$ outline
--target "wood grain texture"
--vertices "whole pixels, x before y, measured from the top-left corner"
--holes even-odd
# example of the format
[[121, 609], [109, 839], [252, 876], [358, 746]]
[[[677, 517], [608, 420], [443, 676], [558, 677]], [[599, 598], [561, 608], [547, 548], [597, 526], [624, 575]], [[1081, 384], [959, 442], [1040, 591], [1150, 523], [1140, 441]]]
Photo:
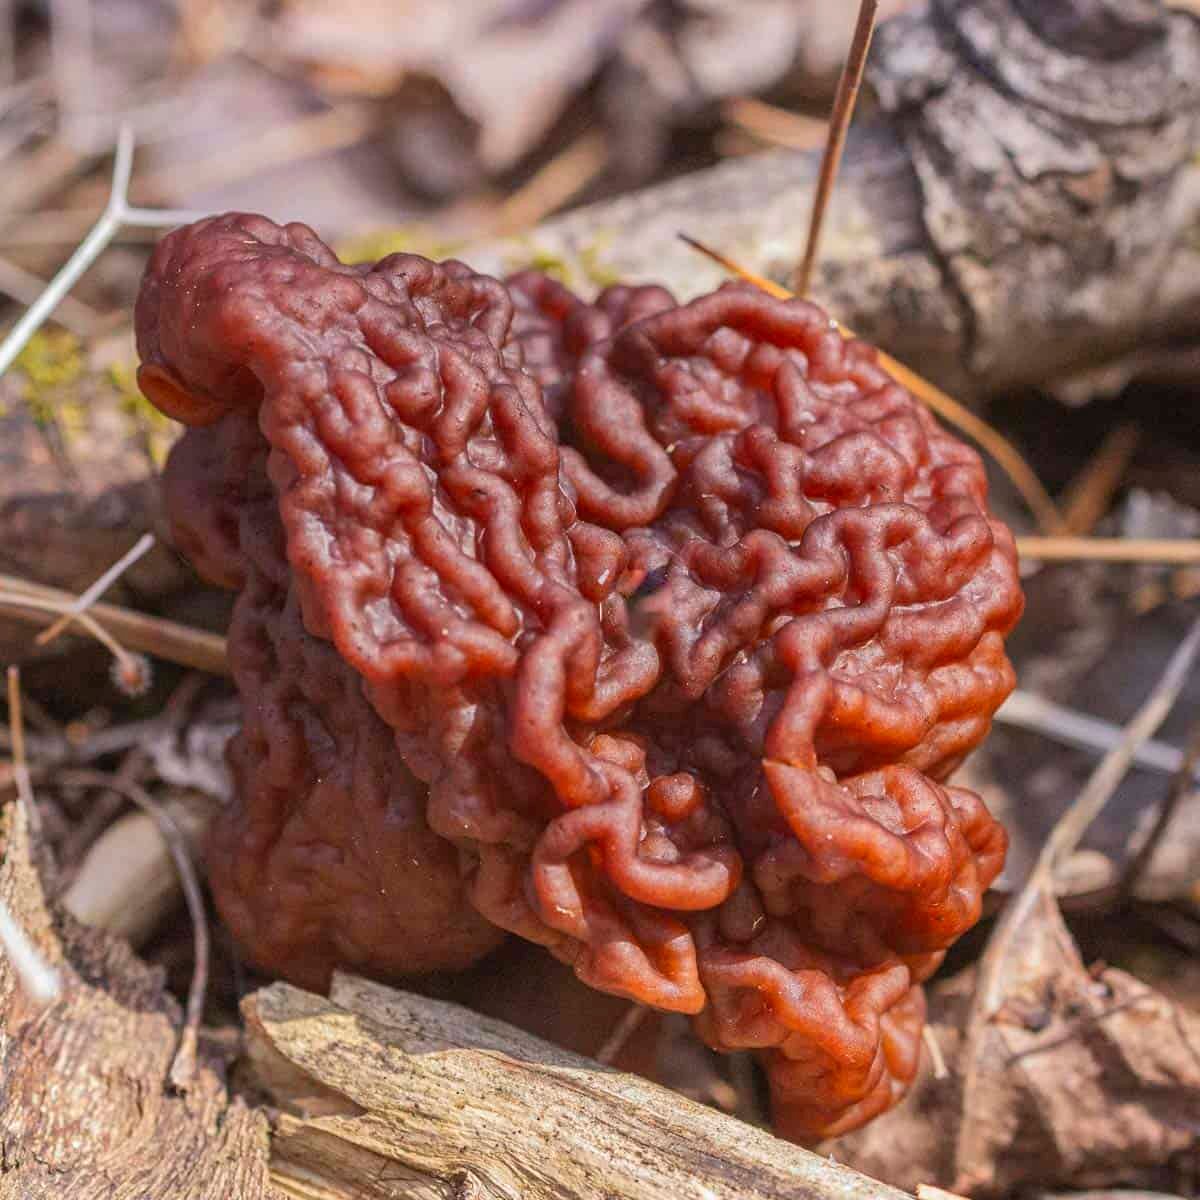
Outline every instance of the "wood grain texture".
[[248, 1034], [264, 1082], [283, 1112], [275, 1132], [272, 1171], [277, 1186], [292, 1196], [506, 1200], [617, 1197], [657, 1200], [899, 1200], [905, 1195], [635, 1076], [622, 1074], [462, 1008], [343, 975], [335, 979], [329, 1000], [277, 983], [243, 1002]]
[[24, 809], [12, 802], [0, 814], [0, 895], [44, 956], [62, 974], [63, 994], [48, 1010], [34, 1010], [24, 996], [5, 957], [0, 954], [0, 1200], [272, 1200], [267, 1171], [267, 1124], [262, 1114], [227, 1096], [220, 1061], [203, 1052], [194, 1082], [186, 1095], [172, 1091], [166, 1080], [182, 1020], [177, 1003], [164, 992], [162, 974], [143, 965], [122, 942], [84, 928], [54, 912], [45, 899]]

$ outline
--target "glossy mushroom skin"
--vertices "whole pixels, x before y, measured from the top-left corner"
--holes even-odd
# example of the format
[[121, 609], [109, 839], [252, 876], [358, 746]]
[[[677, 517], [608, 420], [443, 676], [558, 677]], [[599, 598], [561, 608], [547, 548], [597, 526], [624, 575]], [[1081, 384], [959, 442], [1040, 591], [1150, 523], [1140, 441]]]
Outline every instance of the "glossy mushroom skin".
[[[943, 782], [984, 733], [1014, 681], [1002, 644], [1022, 608], [1012, 536], [989, 514], [982, 464], [880, 369], [869, 346], [843, 340], [818, 308], [734, 284], [682, 307], [659, 288], [615, 288], [588, 306], [553, 282], [527, 272], [504, 285], [459, 265], [397, 254], [369, 267], [342, 266], [309, 229], [233, 214], [176, 231], [156, 249], [137, 307], [142, 386], [151, 401], [194, 426], [172, 456], [167, 495], [179, 542], [208, 575], [240, 590], [230, 647], [248, 718], [232, 752], [240, 795], [217, 832], [210, 869], [221, 910], [257, 962], [298, 979], [321, 979], [335, 963], [388, 974], [460, 965], [486, 951], [500, 928], [544, 945], [593, 987], [695, 1017], [699, 1034], [718, 1049], [753, 1047], [764, 1055], [780, 1133], [808, 1140], [855, 1127], [897, 1101], [916, 1071], [923, 1006], [919, 985], [979, 914], [981, 896], [1004, 862], [1005, 836], [976, 795]], [[393, 815], [423, 848], [409, 860], [383, 849]]]

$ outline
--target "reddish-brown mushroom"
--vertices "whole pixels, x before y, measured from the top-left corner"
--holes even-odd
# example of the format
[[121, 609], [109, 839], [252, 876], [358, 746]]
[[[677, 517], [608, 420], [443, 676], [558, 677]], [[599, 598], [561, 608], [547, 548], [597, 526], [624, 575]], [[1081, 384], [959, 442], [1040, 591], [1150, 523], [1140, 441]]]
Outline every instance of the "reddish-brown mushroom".
[[988, 514], [982, 465], [880, 369], [869, 346], [843, 340], [818, 308], [735, 284], [682, 307], [660, 289], [612, 288], [593, 306], [532, 273], [502, 284], [459, 265], [397, 254], [367, 268], [342, 265], [309, 229], [229, 215], [176, 231], [157, 248], [139, 299], [136, 321], [148, 396], [196, 426], [179, 442], [168, 471], [168, 501], [179, 543], [210, 578], [240, 590], [229, 642], [246, 722], [232, 749], [239, 800], [221, 822], [210, 857], [214, 888], [226, 920], [258, 964], [315, 984], [336, 964], [392, 975], [463, 965], [487, 951], [504, 929], [544, 945], [593, 987], [694, 1016], [710, 1045], [763, 1052], [780, 1132], [802, 1139], [849, 1129], [895, 1102], [915, 1073], [923, 1008], [919, 985], [978, 914], [982, 895], [1002, 864], [1006, 838], [975, 795], [941, 783], [982, 736], [1013, 681], [1002, 643], [1022, 608], [1011, 535]]

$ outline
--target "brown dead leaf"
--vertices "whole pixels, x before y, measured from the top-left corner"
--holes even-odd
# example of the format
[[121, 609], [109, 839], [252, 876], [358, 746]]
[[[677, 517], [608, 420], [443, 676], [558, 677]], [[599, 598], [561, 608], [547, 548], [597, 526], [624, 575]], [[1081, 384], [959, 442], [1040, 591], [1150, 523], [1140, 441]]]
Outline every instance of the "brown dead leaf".
[[1044, 891], [1015, 935], [998, 983], [1002, 1004], [970, 1044], [964, 1034], [975, 989], [974, 969], [932, 988], [930, 1022], [950, 1071], [946, 1080], [936, 1080], [928, 1061], [910, 1098], [896, 1110], [836, 1144], [838, 1160], [904, 1189], [930, 1182], [975, 1197], [996, 1195], [1024, 1187], [1105, 1187], [1132, 1182], [1194, 1144], [1200, 1125], [1200, 1019], [1125, 972], [1111, 968], [1088, 971], [1052, 897]]

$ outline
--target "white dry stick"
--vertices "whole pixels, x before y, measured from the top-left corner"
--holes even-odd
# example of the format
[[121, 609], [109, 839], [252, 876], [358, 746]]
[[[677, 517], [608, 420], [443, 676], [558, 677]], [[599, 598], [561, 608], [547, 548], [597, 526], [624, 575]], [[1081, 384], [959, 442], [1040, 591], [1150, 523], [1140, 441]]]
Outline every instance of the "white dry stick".
[[950, 1074], [947, 1064], [935, 1031], [931, 1025], [927, 1023], [922, 1027], [922, 1038], [929, 1055], [934, 1078], [939, 1081], [949, 1078]]
[[[61, 994], [61, 984], [58, 973], [45, 960], [0, 897], [0, 942], [23, 989], [34, 1002], [42, 1006], [52, 1003]], [[10, 732], [13, 749], [14, 771], [18, 800], [32, 825], [37, 817], [24, 748], [24, 731], [20, 702], [20, 680], [18, 667], [10, 666], [7, 672], [7, 691]]]
[[43, 958], [20, 925], [13, 917], [4, 901], [0, 898], [0, 942], [23, 989], [32, 1001], [42, 1007], [51, 1004], [61, 995], [61, 982], [58, 974]]
[[1074, 849], [1094, 819], [1100, 813], [1132, 765], [1138, 747], [1151, 737], [1165, 720], [1188, 679], [1200, 651], [1200, 621], [1198, 617], [1170, 659], [1153, 691], [1126, 727], [1122, 739], [1097, 766], [1080, 793], [1051, 831], [1025, 884], [1001, 914], [980, 964], [975, 1005], [968, 1027], [990, 1019], [1002, 1004], [1003, 963], [1016, 933], [1036, 905], [1042, 891], [1050, 886], [1056, 869]]
[[[1126, 731], [1119, 725], [1087, 714], [1018, 688], [994, 715], [997, 722], [1040, 734], [1076, 748], [1107, 753], [1122, 744]], [[1151, 739], [1138, 746], [1133, 757], [1133, 764], [1163, 774], [1174, 775], [1183, 767], [1184, 751], [1177, 746]]]
[[27, 343], [108, 245], [123, 225], [162, 228], [188, 223], [206, 214], [183, 210], [162, 210], [131, 207], [127, 199], [133, 161], [134, 141], [131, 127], [123, 125], [118, 135], [109, 200], [99, 219], [68, 260], [17, 322], [0, 344], [0, 376], [8, 370]]
[[145, 533], [132, 548], [90, 585], [52, 625], [38, 634], [34, 640], [36, 645], [45, 646], [60, 634], [79, 615], [83, 613], [93, 604], [131, 567], [149, 552], [156, 540], [153, 534]]
[[[7, 259], [0, 258], [0, 290], [18, 303], [26, 305], [33, 303], [46, 285], [46, 281]], [[102, 319], [99, 313], [90, 306], [70, 296], [63, 296], [56, 319], [65, 328], [82, 339], [91, 336], [101, 327]]]

